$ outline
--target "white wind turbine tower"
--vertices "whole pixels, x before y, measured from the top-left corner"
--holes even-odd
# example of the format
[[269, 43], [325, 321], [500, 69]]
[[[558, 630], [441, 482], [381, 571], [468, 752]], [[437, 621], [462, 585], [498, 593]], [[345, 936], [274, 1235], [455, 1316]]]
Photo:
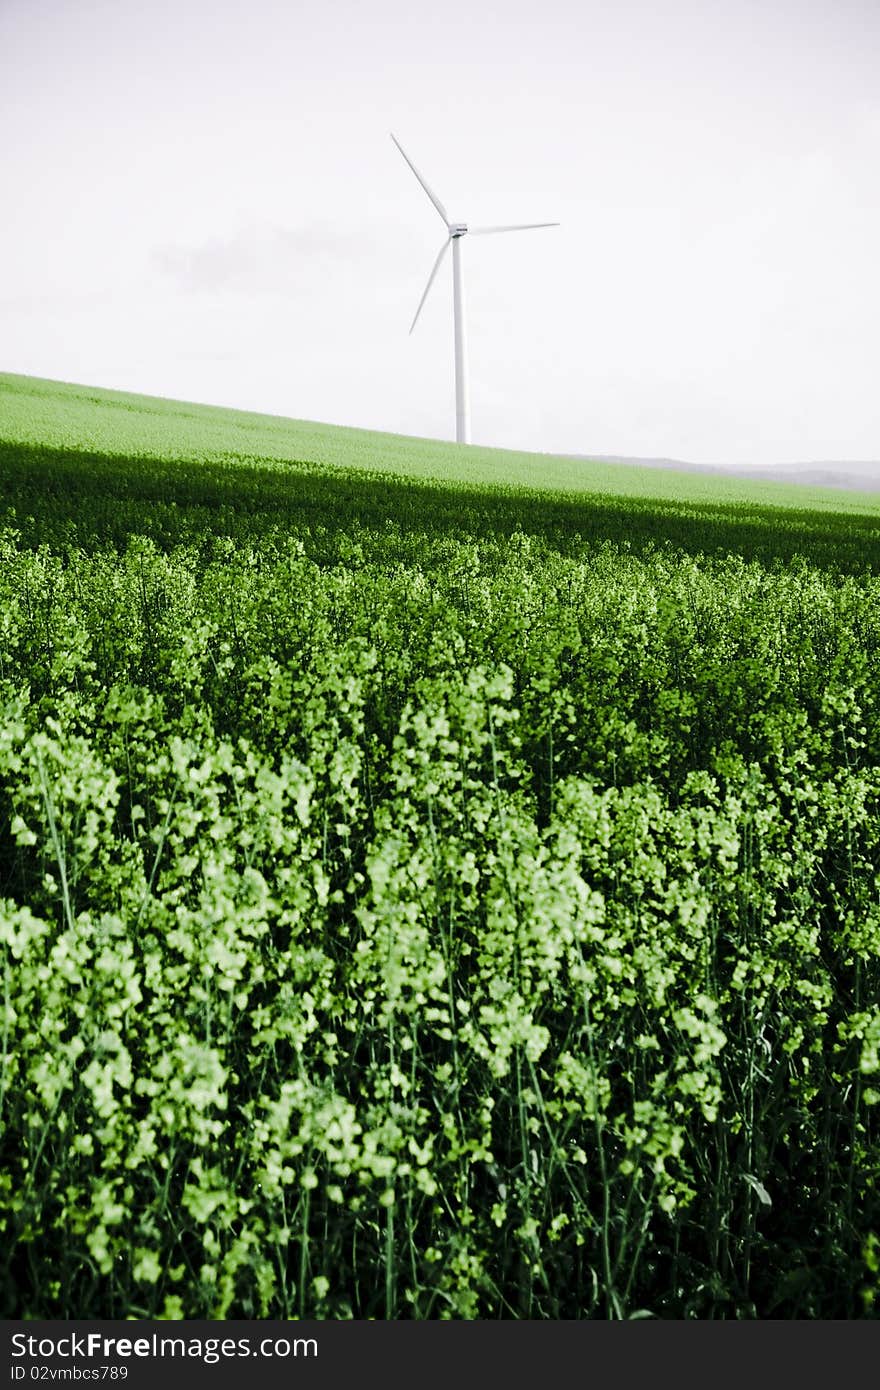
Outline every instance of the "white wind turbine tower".
[[467, 367], [464, 304], [460, 243], [465, 234], [480, 235], [556, 226], [561, 224], [553, 222], [504, 226], [470, 227], [464, 222], [451, 222], [443, 205], [416, 168], [392, 132], [392, 139], [441, 217], [447, 230], [447, 236], [436, 259], [409, 331], [413, 331], [422, 308], [450, 243], [453, 249], [453, 288], [454, 310], [456, 411], [456, 443], [470, 443], [470, 425], [467, 383]]

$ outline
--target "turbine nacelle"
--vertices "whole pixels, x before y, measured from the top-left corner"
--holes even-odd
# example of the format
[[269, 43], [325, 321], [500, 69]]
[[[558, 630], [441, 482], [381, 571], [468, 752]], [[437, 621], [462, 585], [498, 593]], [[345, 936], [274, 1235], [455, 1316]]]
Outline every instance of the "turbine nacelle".
[[468, 227], [466, 223], [450, 223], [448, 226], [449, 236], [452, 238], [457, 238], [467, 233]]

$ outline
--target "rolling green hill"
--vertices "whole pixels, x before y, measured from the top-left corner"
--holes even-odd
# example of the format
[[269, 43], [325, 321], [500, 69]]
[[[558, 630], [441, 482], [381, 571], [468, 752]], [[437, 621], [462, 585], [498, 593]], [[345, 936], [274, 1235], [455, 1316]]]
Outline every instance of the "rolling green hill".
[[875, 569], [880, 558], [880, 496], [489, 449], [362, 431], [7, 375], [0, 377], [0, 498], [28, 540], [51, 540], [61, 526], [73, 527], [82, 545], [147, 533], [164, 546], [209, 531], [242, 536], [313, 520], [324, 534], [352, 521], [369, 529], [386, 520], [450, 535], [506, 533], [522, 529], [550, 536], [564, 549], [585, 539], [620, 541], [635, 547], [671, 543], [693, 553], [735, 552], [767, 561], [801, 554], [847, 570]]
[[0, 373], [0, 440], [105, 454], [192, 463], [312, 464], [449, 484], [725, 505], [770, 506], [880, 514], [880, 494], [852, 497], [828, 488], [806, 488], [783, 483], [750, 481], [487, 448], [346, 428]]

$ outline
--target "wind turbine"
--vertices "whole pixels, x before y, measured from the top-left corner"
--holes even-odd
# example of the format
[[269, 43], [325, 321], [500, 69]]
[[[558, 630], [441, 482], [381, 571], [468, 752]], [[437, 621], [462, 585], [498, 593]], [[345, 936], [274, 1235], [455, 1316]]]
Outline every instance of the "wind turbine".
[[481, 235], [532, 229], [561, 225], [554, 222], [500, 226], [469, 227], [465, 222], [451, 222], [443, 205], [419, 172], [392, 132], [391, 138], [444, 222], [448, 234], [436, 259], [410, 328], [412, 333], [445, 254], [451, 242], [453, 250], [453, 291], [455, 347], [456, 427], [456, 443], [470, 443], [470, 425], [467, 383], [467, 365], [463, 286], [460, 243], [465, 234]]

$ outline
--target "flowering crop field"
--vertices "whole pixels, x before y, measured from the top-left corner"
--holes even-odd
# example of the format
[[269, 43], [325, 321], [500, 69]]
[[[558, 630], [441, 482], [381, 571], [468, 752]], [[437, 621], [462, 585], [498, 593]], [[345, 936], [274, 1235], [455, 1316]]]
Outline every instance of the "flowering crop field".
[[880, 1309], [880, 499], [446, 446], [5, 376], [0, 378], [0, 946], [3, 964], [0, 1203], [5, 1318], [860, 1318]]

